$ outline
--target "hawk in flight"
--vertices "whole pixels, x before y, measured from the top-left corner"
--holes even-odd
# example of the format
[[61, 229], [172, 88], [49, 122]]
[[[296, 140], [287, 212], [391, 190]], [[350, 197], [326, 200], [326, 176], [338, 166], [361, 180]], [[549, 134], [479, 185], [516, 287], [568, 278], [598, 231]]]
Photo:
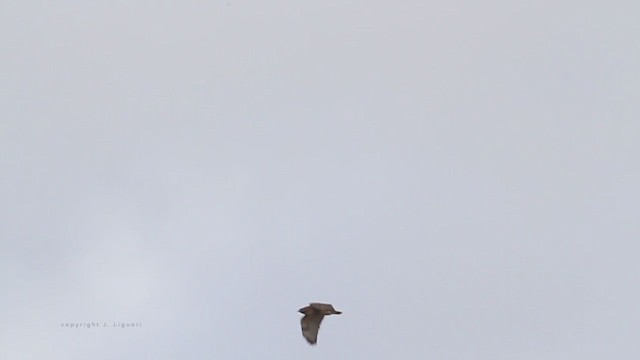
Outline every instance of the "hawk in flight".
[[301, 319], [302, 334], [309, 344], [315, 345], [317, 341], [318, 332], [322, 321], [325, 315], [340, 314], [343, 312], [335, 310], [331, 304], [315, 303], [310, 303], [310, 305], [297, 310], [304, 315]]

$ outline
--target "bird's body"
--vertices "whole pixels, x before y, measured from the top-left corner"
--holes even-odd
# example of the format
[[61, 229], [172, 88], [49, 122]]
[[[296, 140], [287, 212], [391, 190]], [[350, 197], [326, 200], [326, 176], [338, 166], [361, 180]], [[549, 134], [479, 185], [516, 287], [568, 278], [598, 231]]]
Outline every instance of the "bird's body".
[[317, 343], [317, 337], [321, 322], [326, 315], [340, 314], [343, 312], [335, 310], [331, 304], [315, 303], [310, 303], [310, 305], [297, 310], [304, 315], [301, 319], [302, 334], [309, 344], [314, 345]]

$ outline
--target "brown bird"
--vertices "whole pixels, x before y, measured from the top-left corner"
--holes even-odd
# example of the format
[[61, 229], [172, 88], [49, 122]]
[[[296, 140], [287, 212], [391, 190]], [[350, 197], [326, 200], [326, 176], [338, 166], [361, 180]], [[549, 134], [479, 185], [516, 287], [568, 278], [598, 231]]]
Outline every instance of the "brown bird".
[[331, 304], [315, 303], [310, 303], [310, 305], [297, 310], [304, 315], [301, 319], [302, 334], [309, 344], [315, 345], [317, 341], [318, 332], [322, 321], [325, 315], [340, 314], [343, 312], [335, 310]]

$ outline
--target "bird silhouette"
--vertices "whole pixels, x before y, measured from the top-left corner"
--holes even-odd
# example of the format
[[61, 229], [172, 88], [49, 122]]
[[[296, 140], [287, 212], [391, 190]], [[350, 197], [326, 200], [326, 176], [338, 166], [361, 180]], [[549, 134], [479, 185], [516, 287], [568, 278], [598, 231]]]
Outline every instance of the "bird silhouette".
[[297, 310], [304, 315], [301, 320], [302, 335], [310, 345], [315, 345], [317, 342], [317, 338], [321, 322], [326, 315], [340, 314], [343, 312], [335, 310], [331, 304], [317, 303], [310, 303], [310, 305]]

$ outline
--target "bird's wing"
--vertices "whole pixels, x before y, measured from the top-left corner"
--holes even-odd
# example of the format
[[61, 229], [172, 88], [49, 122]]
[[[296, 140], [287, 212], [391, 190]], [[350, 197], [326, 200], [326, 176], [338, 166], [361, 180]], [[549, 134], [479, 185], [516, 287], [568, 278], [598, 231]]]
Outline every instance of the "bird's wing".
[[317, 303], [311, 303], [310, 306], [318, 310], [325, 311], [331, 311], [331, 312], [335, 311], [335, 310], [331, 304]]
[[317, 341], [317, 338], [321, 322], [322, 322], [324, 315], [320, 314], [315, 314], [311, 315], [305, 315], [301, 320], [302, 335], [311, 345], [315, 345]]

